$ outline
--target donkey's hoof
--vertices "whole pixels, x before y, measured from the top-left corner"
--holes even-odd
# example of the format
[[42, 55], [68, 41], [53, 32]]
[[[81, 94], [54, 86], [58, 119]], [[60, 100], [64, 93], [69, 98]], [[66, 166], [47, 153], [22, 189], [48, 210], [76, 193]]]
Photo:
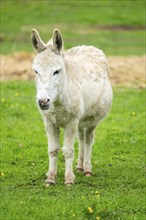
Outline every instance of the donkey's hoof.
[[73, 182], [71, 183], [68, 182], [67, 184], [65, 181], [65, 186], [67, 187], [71, 187], [74, 183]]
[[69, 187], [74, 184], [74, 179], [69, 179], [65, 180], [65, 184], [64, 182], [65, 186]]
[[53, 186], [55, 185], [55, 182], [45, 181], [46, 187]]
[[45, 182], [46, 183], [46, 187], [53, 186], [55, 185], [55, 180], [47, 178]]
[[77, 167], [76, 170], [77, 168], [77, 172], [83, 172], [84, 171], [83, 168]]
[[83, 173], [85, 174], [84, 175], [88, 177], [92, 176], [92, 172], [91, 171], [87, 171]]
[[74, 184], [75, 177], [73, 173], [68, 173], [65, 177], [65, 183], [66, 187], [67, 185], [71, 185]]

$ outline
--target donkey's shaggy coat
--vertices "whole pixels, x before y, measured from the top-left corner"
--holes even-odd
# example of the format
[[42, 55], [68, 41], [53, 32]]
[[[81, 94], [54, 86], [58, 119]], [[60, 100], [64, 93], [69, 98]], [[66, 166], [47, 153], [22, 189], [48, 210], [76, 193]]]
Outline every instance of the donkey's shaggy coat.
[[85, 176], [90, 176], [92, 172], [91, 161], [91, 154], [94, 137], [94, 131], [97, 125], [107, 114], [111, 106], [112, 98], [112, 91], [108, 76], [109, 72], [108, 64], [104, 53], [100, 50], [92, 46], [78, 46], [65, 51], [63, 49], [63, 40], [59, 30], [55, 29], [53, 34], [53, 38], [46, 44], [42, 41], [37, 31], [33, 28], [32, 33], [32, 43], [37, 53], [37, 54], [33, 62], [33, 68], [36, 73], [37, 102], [41, 113], [43, 117], [48, 138], [49, 168], [46, 183], [49, 184], [55, 184], [55, 181], [57, 173], [57, 156], [59, 148], [59, 131], [60, 127], [64, 127], [64, 144], [62, 149], [65, 157], [65, 184], [70, 184], [74, 183], [74, 176], [72, 167], [74, 154], [74, 140], [76, 135], [78, 134], [79, 142], [79, 152], [77, 165], [77, 169], [84, 171]]

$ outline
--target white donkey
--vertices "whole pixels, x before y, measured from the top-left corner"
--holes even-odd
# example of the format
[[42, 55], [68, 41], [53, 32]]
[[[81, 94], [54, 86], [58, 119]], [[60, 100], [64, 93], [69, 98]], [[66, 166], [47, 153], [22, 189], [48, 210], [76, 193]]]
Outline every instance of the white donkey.
[[54, 29], [53, 38], [46, 44], [42, 41], [37, 31], [33, 28], [32, 33], [32, 42], [33, 46], [37, 52], [37, 54], [33, 62], [33, 68], [36, 73], [36, 83], [37, 93], [36, 98], [41, 113], [43, 117], [48, 139], [49, 169], [46, 182], [48, 185], [55, 184], [57, 172], [57, 156], [59, 148], [59, 129], [64, 127], [64, 144], [62, 149], [65, 159], [65, 185], [73, 184], [75, 177], [73, 173], [74, 141], [76, 135], [78, 134], [79, 140], [79, 152], [77, 164], [77, 169], [84, 171], [85, 176], [90, 176], [92, 173], [91, 158], [91, 154], [94, 137], [94, 132], [97, 125], [107, 114], [109, 112], [112, 100], [112, 91], [108, 76], [109, 72], [108, 64], [104, 53], [100, 50], [92, 46], [80, 46], [74, 47], [66, 51], [63, 50], [63, 40], [59, 29]]

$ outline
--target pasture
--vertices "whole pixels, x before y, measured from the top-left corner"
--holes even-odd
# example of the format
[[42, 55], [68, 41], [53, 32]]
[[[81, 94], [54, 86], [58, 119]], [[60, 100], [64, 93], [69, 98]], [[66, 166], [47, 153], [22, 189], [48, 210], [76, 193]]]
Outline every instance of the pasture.
[[130, 0], [119, 1], [115, 0], [83, 1], [78, 1], [74, 0], [69, 2], [60, 0], [51, 2], [46, 0], [46, 1], [26, 1], [22, 0], [8, 1], [1, 0], [1, 53], [6, 54], [13, 53], [17, 51], [25, 51], [32, 52], [32, 48], [30, 45], [30, 32], [32, 28], [38, 29], [45, 43], [48, 39], [48, 36], [52, 34], [52, 30], [56, 27], [62, 31], [66, 43], [64, 48], [69, 48], [77, 45], [81, 45], [85, 44], [97, 46], [97, 47], [102, 49], [108, 55], [143, 55], [145, 52], [144, 46], [145, 42], [144, 40], [145, 34], [145, 0], [135, 0], [134, 3]]
[[[70, 188], [64, 187], [64, 159], [61, 152], [59, 152], [57, 186], [46, 188], [44, 182], [46, 178], [45, 174], [48, 168], [47, 143], [43, 122], [36, 106], [35, 99], [35, 90], [33, 82], [15, 82], [6, 82], [1, 85], [1, 138], [1, 190], [2, 195], [1, 204], [1, 218], [6, 219], [96, 219], [97, 216], [101, 219], [145, 219], [145, 181], [144, 177], [145, 161], [144, 137], [145, 133], [144, 124], [144, 90], [129, 88], [114, 89], [114, 99], [112, 109], [109, 115], [96, 131], [96, 135], [92, 158], [93, 166], [93, 176], [90, 178], [85, 177], [80, 173], [76, 173], [76, 183]], [[74, 171], [77, 158], [77, 141], [75, 145], [75, 150]], [[88, 207], [92, 208], [93, 212], [88, 212]]]
[[[113, 88], [114, 94], [113, 103], [111, 111], [107, 118], [102, 122], [96, 130], [95, 142], [93, 148], [92, 160], [93, 170], [93, 176], [89, 178], [80, 173], [76, 173], [76, 166], [78, 147], [78, 141], [75, 142], [75, 148], [74, 169], [76, 177], [76, 183], [71, 187], [64, 187], [64, 159], [61, 151], [59, 152], [58, 165], [58, 176], [56, 186], [46, 188], [45, 183], [46, 178], [45, 174], [48, 168], [47, 139], [42, 119], [38, 111], [35, 99], [35, 84], [32, 80], [23, 81], [20, 75], [19, 80], [1, 81], [0, 111], [1, 113], [1, 168], [0, 172], [1, 188], [1, 211], [0, 216], [2, 220], [43, 220], [115, 220], [144, 220], [146, 217], [145, 202], [146, 198], [145, 181], [145, 137], [146, 133], [145, 126], [145, 90], [140, 88], [139, 81], [129, 87], [125, 86], [124, 82], [118, 86], [114, 84]], [[46, 42], [48, 34], [52, 32], [53, 28], [58, 27], [62, 31], [67, 48], [78, 45], [85, 44], [97, 46], [104, 51], [107, 56], [118, 56], [140, 56], [145, 54], [144, 45], [144, 1], [106, 1], [53, 1], [55, 2], [45, 1], [26, 1], [16, 0], [14, 1], [1, 1], [1, 53], [2, 55], [25, 51], [29, 53], [33, 51], [30, 40], [30, 30], [34, 27], [38, 29]], [[63, 142], [63, 129], [60, 138], [61, 146]], [[13, 62], [9, 69], [10, 76], [12, 74]], [[127, 70], [127, 82], [128, 78], [128, 68]]]

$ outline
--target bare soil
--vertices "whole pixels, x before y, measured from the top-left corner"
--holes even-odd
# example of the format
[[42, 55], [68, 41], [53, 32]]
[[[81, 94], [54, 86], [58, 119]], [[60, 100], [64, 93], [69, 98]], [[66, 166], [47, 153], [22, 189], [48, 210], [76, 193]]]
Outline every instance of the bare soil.
[[146, 26], [142, 26], [138, 25], [140, 26], [136, 26], [130, 25], [132, 26], [128, 25], [99, 25], [95, 27], [98, 29], [105, 30], [120, 31], [130, 31], [141, 30], [145, 30]]
[[[142, 88], [146, 88], [145, 79], [145, 65], [146, 61], [145, 56], [140, 56], [120, 57], [113, 56], [108, 58], [110, 69], [110, 77], [113, 85], [117, 84], [119, 85], [134, 86]], [[16, 54], [6, 56], [2, 55], [0, 57], [1, 62], [0, 63], [0, 69], [1, 81], [12, 80], [33, 80], [34, 78], [34, 72], [32, 71], [32, 67], [31, 67], [34, 54], [24, 53], [14, 53]]]

